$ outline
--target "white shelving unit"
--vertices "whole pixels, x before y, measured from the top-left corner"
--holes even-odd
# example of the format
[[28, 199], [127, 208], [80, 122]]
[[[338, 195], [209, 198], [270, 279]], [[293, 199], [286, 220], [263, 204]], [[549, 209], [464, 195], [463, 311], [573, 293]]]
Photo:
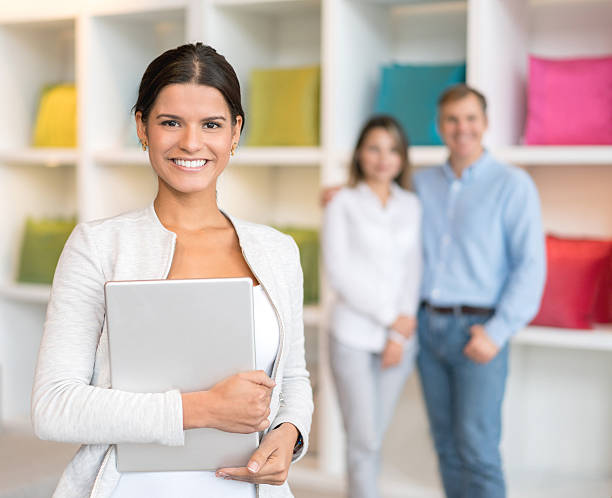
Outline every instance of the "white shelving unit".
[[1, 298], [17, 302], [42, 304], [46, 305], [49, 299], [51, 289], [49, 285], [41, 284], [27, 284], [17, 283], [15, 284], [4, 284], [0, 286], [0, 296]]
[[549, 327], [535, 326], [529, 326], [515, 336], [512, 344], [524, 346], [534, 346], [564, 348], [574, 350], [598, 351], [605, 352], [612, 351], [612, 326], [597, 326], [592, 330], [578, 330]]
[[[488, 95], [491, 126], [485, 141], [491, 152], [501, 159], [525, 167], [539, 187], [546, 229], [560, 234], [612, 237], [612, 211], [609, 200], [612, 183], [612, 147], [539, 147], [523, 145], [528, 53], [553, 57], [612, 54], [612, 4], [606, 0], [127, 0], [59, 0], [52, 3], [29, 0], [0, 6], [0, 105], [8, 118], [0, 121], [0, 210], [11, 215], [0, 218], [0, 350], [2, 419], [28, 416], [30, 385], [49, 289], [13, 284], [25, 216], [78, 216], [81, 221], [104, 217], [148, 204], [156, 192], [156, 180], [149, 167], [147, 154], [139, 149], [130, 111], [136, 99], [138, 82], [147, 64], [163, 50], [194, 39], [210, 43], [233, 64], [242, 83], [246, 125], [238, 152], [219, 183], [220, 206], [237, 216], [274, 225], [318, 226], [321, 218], [320, 187], [344, 182], [351, 149], [362, 124], [373, 110], [381, 65], [393, 62], [414, 63], [467, 61], [468, 81]], [[612, 329], [581, 332], [530, 327], [515, 337], [508, 391], [504, 449], [507, 466], [533, 472], [554, 471], [582, 476], [607, 476], [612, 465], [610, 386]], [[255, 67], [280, 67], [319, 64], [321, 68], [321, 144], [317, 147], [252, 147], [248, 146], [250, 73]], [[326, 360], [325, 304], [304, 309], [309, 343], [319, 347], [317, 381], [317, 454], [319, 467], [332, 475], [342, 471], [343, 452], [339, 419]], [[32, 149], [31, 140], [40, 90], [46, 83], [76, 81], [78, 92], [78, 149]], [[425, 168], [445, 161], [445, 147], [413, 147], [410, 152], [413, 165]], [[419, 475], [406, 475], [405, 489], [424, 490]]]

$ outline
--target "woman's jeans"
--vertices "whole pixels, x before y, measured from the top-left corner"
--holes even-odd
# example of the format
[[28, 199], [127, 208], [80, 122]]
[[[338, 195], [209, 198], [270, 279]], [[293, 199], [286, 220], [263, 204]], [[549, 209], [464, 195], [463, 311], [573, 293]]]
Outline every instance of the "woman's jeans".
[[355, 349], [341, 343], [331, 336], [330, 343], [330, 351], [331, 367], [335, 383], [347, 437], [347, 460], [349, 484], [349, 498], [376, 498], [380, 496], [378, 489], [378, 478], [380, 467], [380, 452], [385, 432], [392, 418], [397, 401], [401, 393], [407, 377], [414, 368], [416, 349], [416, 337], [406, 343], [401, 363], [393, 367], [381, 369], [381, 354]]
[[490, 316], [479, 314], [440, 314], [421, 306], [418, 316], [419, 351], [418, 364], [431, 430], [439, 460], [439, 466], [447, 498], [505, 498], [505, 486], [499, 447], [501, 432], [501, 410], [508, 368], [508, 345], [502, 348], [495, 358], [486, 364], [477, 364], [463, 354], [463, 349], [470, 338], [469, 330], [472, 325], [485, 323]]

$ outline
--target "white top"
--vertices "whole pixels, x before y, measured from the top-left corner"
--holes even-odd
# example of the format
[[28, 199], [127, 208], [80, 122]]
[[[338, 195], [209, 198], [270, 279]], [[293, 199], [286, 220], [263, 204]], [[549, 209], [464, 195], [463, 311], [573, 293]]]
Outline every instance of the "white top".
[[[221, 496], [229, 498], [256, 498], [255, 485], [243, 482], [227, 480], [215, 477], [214, 472], [200, 472], [186, 471], [184, 472], [144, 472], [123, 473], [119, 482], [113, 493], [111, 498], [131, 498], [139, 496], [151, 498], [168, 498], [178, 496], [182, 498], [199, 498], [203, 496]], [[253, 288], [254, 320], [256, 360], [256, 369], [265, 370], [267, 374], [271, 375], [279, 344], [279, 328], [275, 312], [262, 287], [259, 285]]]
[[328, 280], [338, 297], [333, 310], [331, 324], [332, 334], [342, 343], [363, 350], [378, 352], [384, 348], [389, 327], [400, 314], [414, 316], [417, 310], [422, 266], [421, 235], [421, 207], [417, 196], [393, 183], [390, 196], [385, 207], [366, 183], [360, 183], [356, 188], [342, 188], [325, 209], [323, 236], [323, 252]]

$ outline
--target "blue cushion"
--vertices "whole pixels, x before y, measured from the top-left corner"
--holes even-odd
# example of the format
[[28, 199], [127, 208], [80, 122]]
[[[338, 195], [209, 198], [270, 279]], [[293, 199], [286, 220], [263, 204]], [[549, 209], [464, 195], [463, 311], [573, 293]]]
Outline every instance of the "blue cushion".
[[412, 145], [441, 145], [442, 141], [437, 131], [436, 122], [437, 101], [441, 93], [448, 87], [455, 84], [465, 82], [466, 68], [465, 62], [458, 64], [432, 65], [404, 65], [394, 64], [382, 68], [381, 81], [376, 106], [376, 113], [390, 114], [400, 121], [405, 130]]

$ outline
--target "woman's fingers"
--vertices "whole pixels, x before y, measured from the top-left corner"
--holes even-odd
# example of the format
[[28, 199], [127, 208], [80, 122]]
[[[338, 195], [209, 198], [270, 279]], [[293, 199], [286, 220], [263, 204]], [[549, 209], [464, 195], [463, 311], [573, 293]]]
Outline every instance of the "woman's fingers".
[[267, 375], [265, 371], [261, 370], [257, 370], [253, 371], [249, 371], [239, 374], [241, 377], [266, 387], [267, 388], [271, 389], [275, 387], [276, 383]]
[[270, 443], [270, 438], [264, 438], [259, 446], [252, 455], [247, 465], [248, 470], [252, 473], [256, 473], [260, 471], [264, 466], [270, 457], [277, 449], [277, 445]]
[[219, 469], [216, 474], [218, 477], [262, 484], [282, 485], [287, 479], [292, 455], [292, 450], [295, 442], [297, 429], [292, 425], [283, 424], [276, 429], [268, 433], [263, 439], [260, 445], [252, 455], [246, 467]]

